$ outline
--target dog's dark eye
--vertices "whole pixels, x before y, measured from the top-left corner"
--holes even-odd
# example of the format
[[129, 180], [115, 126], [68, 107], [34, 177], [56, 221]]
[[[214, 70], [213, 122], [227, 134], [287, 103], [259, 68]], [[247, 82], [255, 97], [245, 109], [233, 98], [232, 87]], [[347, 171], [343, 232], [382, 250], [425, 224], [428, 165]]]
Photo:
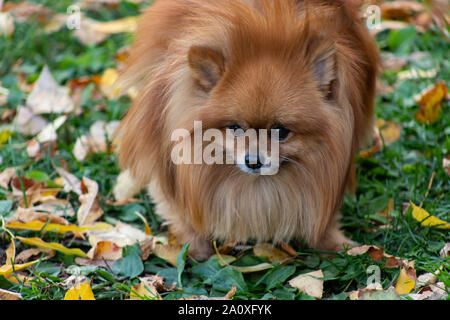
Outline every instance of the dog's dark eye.
[[245, 130], [243, 128], [236, 124], [232, 125], [227, 126], [227, 129], [232, 130], [232, 134], [236, 137], [240, 137], [245, 135]]
[[282, 126], [279, 126], [275, 127], [271, 130], [276, 130], [278, 134], [278, 140], [281, 141], [285, 140], [289, 135], [291, 131], [288, 129]]
[[233, 124], [235, 125], [231, 125], [227, 126], [228, 129], [235, 130], [242, 129], [239, 125]]

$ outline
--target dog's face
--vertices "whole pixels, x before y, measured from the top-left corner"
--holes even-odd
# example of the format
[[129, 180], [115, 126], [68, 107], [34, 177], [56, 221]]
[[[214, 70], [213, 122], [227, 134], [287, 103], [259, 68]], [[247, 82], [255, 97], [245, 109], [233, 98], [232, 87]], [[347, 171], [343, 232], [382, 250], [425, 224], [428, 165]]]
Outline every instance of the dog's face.
[[[224, 140], [231, 139], [235, 140], [234, 147], [236, 167], [243, 173], [253, 175], [275, 175], [280, 170], [301, 170], [314, 173], [316, 167], [324, 166], [337, 160], [343, 162], [341, 170], [346, 170], [350, 158], [343, 155], [349, 154], [352, 138], [351, 107], [347, 104], [340, 104], [335, 98], [333, 84], [335, 77], [335, 58], [333, 54], [321, 55], [315, 60], [308, 62], [302, 55], [302, 51], [299, 47], [297, 56], [286, 57], [270, 56], [262, 56], [243, 64], [225, 63], [225, 71], [217, 77], [216, 86], [208, 92], [202, 110], [195, 110], [191, 120], [203, 121], [203, 129], [216, 128], [223, 131]], [[210, 62], [191, 62], [191, 66], [202, 65], [202, 69], [191, 71], [200, 78], [203, 71], [205, 77], [211, 77], [212, 72]], [[204, 55], [195, 59], [208, 59], [211, 50], [203, 47]], [[246, 139], [244, 144], [237, 143], [242, 139]], [[196, 89], [204, 91], [204, 85]], [[224, 145], [223, 150], [228, 150]]]
[[[355, 22], [358, 18], [345, 1], [318, 0], [312, 1], [230, 0], [223, 2], [194, 2], [198, 5], [193, 11], [185, 2], [173, 1], [161, 2], [159, 15], [173, 12], [181, 22], [176, 26], [160, 20], [160, 25], [144, 24], [131, 58], [130, 78], [148, 79], [122, 125], [123, 138], [119, 153], [123, 169], [128, 168], [141, 183], [156, 182], [165, 198], [196, 232], [207, 237], [244, 241], [250, 238], [279, 241], [297, 237], [305, 239], [310, 245], [318, 242], [339, 206], [350, 177], [358, 144], [371, 129], [377, 58], [375, 45], [362, 25]], [[173, 162], [173, 150], [179, 146], [179, 140], [173, 140], [173, 132], [183, 128], [193, 159], [186, 165]], [[231, 146], [234, 162], [204, 161], [205, 147], [215, 161], [218, 154], [224, 153], [227, 159]], [[250, 130], [256, 134], [249, 144], [239, 145], [239, 139]], [[195, 133], [202, 135], [208, 130], [213, 133], [205, 140], [195, 143]], [[181, 19], [183, 10], [190, 12], [189, 18]], [[194, 159], [198, 148], [201, 159]], [[160, 35], [170, 28], [166, 38]], [[265, 141], [265, 148], [260, 148], [260, 141]], [[169, 11], [163, 4], [174, 6]], [[147, 35], [156, 30], [152, 38]], [[150, 44], [147, 39], [157, 39]]]

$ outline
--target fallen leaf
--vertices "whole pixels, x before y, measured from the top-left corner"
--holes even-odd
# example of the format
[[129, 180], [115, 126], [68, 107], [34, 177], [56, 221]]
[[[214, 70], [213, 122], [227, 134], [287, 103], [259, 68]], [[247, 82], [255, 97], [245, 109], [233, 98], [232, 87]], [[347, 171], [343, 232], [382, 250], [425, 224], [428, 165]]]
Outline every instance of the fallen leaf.
[[14, 263], [16, 254], [16, 251], [14, 239], [13, 237], [9, 246], [6, 250], [6, 260], [5, 264], [7, 265], [11, 265]]
[[412, 213], [413, 218], [420, 222], [423, 226], [427, 226], [434, 227], [442, 229], [450, 229], [450, 223], [449, 223], [429, 214], [426, 210], [417, 206], [413, 203], [412, 202], [410, 203], [412, 207], [413, 208]]
[[322, 270], [310, 272], [308, 273], [302, 274], [290, 280], [289, 283], [292, 287], [299, 289], [302, 292], [308, 295], [316, 298], [321, 299], [323, 295], [323, 286], [324, 280], [320, 279], [324, 277]]
[[[107, 124], [103, 121], [97, 121], [91, 126], [89, 134], [83, 135], [77, 139], [72, 152], [77, 160], [82, 161], [86, 158], [88, 154], [103, 152], [109, 152], [114, 150], [108, 150], [109, 147], [108, 140], [112, 138], [114, 134], [120, 123], [118, 121], [114, 121]], [[113, 148], [116, 144], [113, 140]]]
[[64, 188], [64, 192], [68, 192], [67, 193], [72, 191], [78, 194], [78, 195], [82, 195], [81, 184], [81, 180], [79, 179], [74, 175], [70, 173], [66, 170], [60, 167], [58, 167], [54, 166], [55, 171], [60, 175], [63, 180]]
[[82, 188], [88, 191], [79, 196], [79, 200], [81, 204], [77, 212], [77, 220], [79, 226], [90, 225], [98, 219], [103, 215], [103, 211], [98, 202], [97, 198], [98, 190], [98, 186], [97, 182], [88, 178], [84, 177], [81, 184]]
[[137, 285], [133, 286], [130, 295], [130, 300], [141, 300], [140, 296], [141, 297], [146, 297], [152, 300], [163, 300], [158, 292], [158, 287], [161, 291], [161, 289], [165, 289], [164, 280], [160, 275], [156, 275], [154, 276], [139, 278], [141, 282]]
[[365, 158], [371, 157], [377, 153], [382, 149], [382, 140], [380, 134], [380, 132], [376, 126], [373, 129], [373, 141], [372, 146], [369, 150], [361, 152], [359, 155], [360, 157]]
[[19, 264], [9, 265], [7, 264], [0, 267], [0, 276], [5, 276], [3, 277], [8, 278], [14, 271], [18, 271], [26, 268], [40, 261], [40, 259], [33, 261], [23, 264]]
[[39, 248], [30, 248], [32, 249], [28, 249], [24, 250], [17, 255], [15, 259], [15, 263], [24, 263], [29, 260], [29, 259], [37, 256], [41, 256], [42, 253], [46, 253], [44, 259], [47, 259], [54, 256], [57, 252], [54, 250], [50, 250]]
[[424, 11], [425, 11], [425, 7], [421, 4], [417, 2], [413, 1], [395, 1], [391, 2], [384, 2], [380, 4], [381, 12], [383, 18], [387, 20], [391, 19], [402, 20], [407, 21], [415, 15]]
[[274, 267], [272, 264], [268, 263], [263, 263], [259, 264], [251, 266], [232, 266], [234, 269], [242, 273], [252, 273], [261, 271], [273, 268]]
[[450, 242], [449, 242], [447, 243], [446, 243], [444, 247], [440, 250], [440, 257], [445, 258], [449, 257], [450, 255]]
[[274, 262], [282, 263], [291, 258], [292, 257], [285, 252], [284, 252], [267, 243], [258, 243], [258, 244], [254, 246], [253, 250], [255, 256], [265, 258], [272, 262], [276, 261]]
[[398, 294], [407, 294], [411, 292], [414, 289], [415, 285], [415, 270], [413, 269], [408, 270], [404, 268], [402, 268], [398, 279], [395, 288]]
[[350, 300], [399, 300], [400, 298], [396, 291], [392, 286], [385, 291], [381, 286], [374, 287], [368, 286], [367, 288], [361, 289], [354, 291], [352, 291], [349, 295]]
[[450, 174], [450, 156], [447, 156], [447, 157], [443, 159], [443, 167], [445, 171], [449, 176]]
[[47, 231], [54, 232], [60, 234], [65, 234], [69, 232], [79, 232], [79, 233], [87, 231], [97, 230], [101, 230], [101, 233], [108, 229], [108, 225], [112, 230], [112, 226], [102, 223], [97, 223], [93, 225], [80, 227], [75, 225], [62, 225], [49, 223], [45, 223], [41, 221], [32, 221], [27, 223], [15, 222], [11, 222], [6, 225], [7, 228], [20, 230], [43, 231]]
[[2, 11], [8, 12], [14, 17], [15, 21], [20, 23], [28, 21], [33, 19], [41, 22], [46, 20], [53, 12], [52, 10], [42, 5], [28, 2], [24, 1], [22, 2], [8, 2], [3, 5]]
[[104, 22], [99, 22], [93, 25], [92, 29], [100, 33], [109, 34], [113, 34], [125, 32], [132, 33], [136, 31], [137, 27], [138, 17], [133, 15], [132, 17], [128, 17], [112, 21]]
[[9, 222], [19, 222], [26, 223], [34, 221], [40, 221], [45, 222], [49, 221], [50, 223], [64, 225], [69, 225], [69, 222], [65, 219], [59, 216], [47, 213], [41, 212], [36, 211], [35, 208], [25, 208], [19, 207], [16, 212], [9, 220]]
[[[21, 294], [10, 291], [3, 289], [0, 288], [0, 300], [21, 300], [22, 298]], [[1, 30], [1, 25], [0, 27], [0, 32]], [[1, 15], [0, 17], [1, 19]]]
[[9, 130], [4, 130], [0, 132], [0, 148], [4, 143], [8, 142], [8, 141], [13, 134], [13, 132]]
[[431, 123], [435, 121], [439, 118], [439, 114], [442, 110], [441, 102], [446, 96], [448, 91], [445, 82], [441, 81], [434, 85], [427, 88], [420, 93], [415, 99], [419, 105], [420, 109], [415, 115], [416, 120], [422, 123]]
[[115, 69], [110, 68], [105, 70], [101, 78], [100, 87], [103, 93], [110, 99], [115, 99], [119, 97], [119, 95], [120, 89], [115, 87], [114, 86], [119, 76], [119, 75], [116, 69]]
[[387, 146], [399, 140], [401, 135], [401, 129], [402, 131], [401, 125], [391, 121], [386, 121], [383, 119], [377, 119], [376, 127], [379, 129], [385, 145]]
[[95, 300], [90, 284], [87, 281], [80, 284], [78, 284], [74, 287], [68, 290], [65, 295], [64, 300]]
[[31, 108], [33, 114], [40, 114], [49, 113], [56, 114], [72, 112], [74, 107], [73, 102], [69, 95], [69, 89], [59, 86], [54, 79], [51, 74], [48, 66], [45, 65], [35, 85], [33, 90], [28, 97], [26, 105]]
[[16, 172], [16, 168], [5, 168], [0, 174], [0, 186], [5, 189], [9, 189], [9, 184], [13, 177], [15, 176]]
[[40, 116], [33, 114], [30, 108], [27, 107], [19, 106], [17, 112], [14, 122], [20, 133], [26, 136], [33, 136], [37, 134], [43, 130], [47, 126], [49, 122], [45, 119]]
[[6, 12], [0, 12], [0, 36], [9, 37], [14, 33], [14, 19], [12, 15], [10, 13]]
[[57, 132], [56, 132], [64, 123], [67, 119], [67, 116], [61, 116], [53, 121], [53, 122], [49, 124], [38, 134], [36, 138], [38, 142], [43, 143], [49, 142], [57, 140]]
[[153, 253], [160, 258], [167, 261], [176, 267], [177, 265], [177, 258], [179, 253], [181, 249], [181, 245], [166, 245], [156, 244], [153, 249]]
[[91, 259], [97, 259], [114, 260], [112, 261], [118, 260], [122, 258], [122, 248], [118, 246], [112, 242], [108, 241], [99, 241], [88, 251], [87, 256]]
[[95, 30], [94, 27], [99, 22], [90, 18], [81, 15], [81, 23], [80, 28], [75, 30], [73, 34], [83, 45], [95, 45], [101, 43], [109, 37], [109, 34], [108, 34]]
[[77, 248], [71, 249], [65, 247], [58, 243], [51, 242], [51, 243], [46, 242], [39, 238], [26, 238], [18, 236], [16, 236], [16, 238], [26, 244], [39, 247], [45, 249], [55, 250], [65, 254], [68, 255], [74, 255], [82, 257], [87, 257], [87, 256], [84, 252]]

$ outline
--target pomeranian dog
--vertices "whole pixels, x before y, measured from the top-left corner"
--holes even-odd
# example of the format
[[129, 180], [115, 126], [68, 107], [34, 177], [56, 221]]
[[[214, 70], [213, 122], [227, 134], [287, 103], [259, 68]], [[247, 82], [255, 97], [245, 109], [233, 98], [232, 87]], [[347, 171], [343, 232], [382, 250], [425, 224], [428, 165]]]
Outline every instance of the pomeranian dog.
[[[354, 190], [356, 184], [355, 157], [361, 144], [370, 139], [373, 126], [375, 86], [379, 60], [376, 44], [349, 0], [158, 0], [142, 17], [122, 81], [121, 88], [134, 87], [139, 93], [120, 125], [118, 138], [120, 142], [118, 155], [122, 172], [113, 191], [117, 199], [129, 198], [145, 186], [156, 205], [156, 212], [167, 221], [170, 231], [180, 243], [190, 242], [189, 254], [196, 259], [205, 259], [213, 253], [212, 240], [244, 242], [250, 240], [278, 243], [298, 239], [317, 250], [338, 251], [354, 245], [339, 229], [339, 211], [346, 189]], [[229, 163], [198, 161], [188, 151], [216, 143], [213, 156], [219, 155], [226, 139], [236, 139], [252, 129], [259, 130], [256, 139], [268, 141], [268, 152], [250, 151], [249, 146], [237, 148], [235, 162]], [[183, 130], [185, 150], [184, 162], [178, 163], [173, 159], [174, 149], [181, 143], [172, 137], [177, 130]], [[215, 139], [210, 138], [192, 145], [199, 122], [203, 131], [213, 129]], [[270, 174], [261, 174], [268, 164], [276, 169]], [[276, 143], [279, 161], [275, 161], [273, 147]]]

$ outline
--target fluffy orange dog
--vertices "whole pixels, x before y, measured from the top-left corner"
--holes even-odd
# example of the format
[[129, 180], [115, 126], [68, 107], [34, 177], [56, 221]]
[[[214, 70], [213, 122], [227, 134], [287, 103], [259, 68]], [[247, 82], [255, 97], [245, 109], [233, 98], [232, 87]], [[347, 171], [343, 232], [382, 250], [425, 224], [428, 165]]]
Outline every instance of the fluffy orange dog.
[[[376, 45], [350, 3], [343, 0], [158, 0], [143, 16], [124, 76], [125, 83], [138, 89], [139, 94], [123, 121], [120, 130], [119, 160], [123, 171], [115, 188], [116, 198], [128, 197], [147, 185], [156, 205], [157, 213], [167, 220], [171, 231], [181, 243], [190, 242], [190, 254], [197, 258], [206, 258], [212, 253], [211, 240], [218, 239], [243, 242], [250, 239], [277, 242], [300, 238], [313, 248], [336, 251], [353, 244], [338, 228], [339, 210], [346, 188], [355, 188], [354, 157], [361, 143], [370, 138], [373, 116], [375, 86], [378, 61]], [[171, 139], [173, 131], [182, 127], [193, 134], [195, 121], [202, 121], [203, 129], [216, 128], [226, 136], [229, 128], [277, 130], [278, 134], [280, 161], [277, 175], [259, 175], [261, 164], [257, 153], [255, 162], [240, 164], [175, 164], [170, 157], [176, 142]]]

